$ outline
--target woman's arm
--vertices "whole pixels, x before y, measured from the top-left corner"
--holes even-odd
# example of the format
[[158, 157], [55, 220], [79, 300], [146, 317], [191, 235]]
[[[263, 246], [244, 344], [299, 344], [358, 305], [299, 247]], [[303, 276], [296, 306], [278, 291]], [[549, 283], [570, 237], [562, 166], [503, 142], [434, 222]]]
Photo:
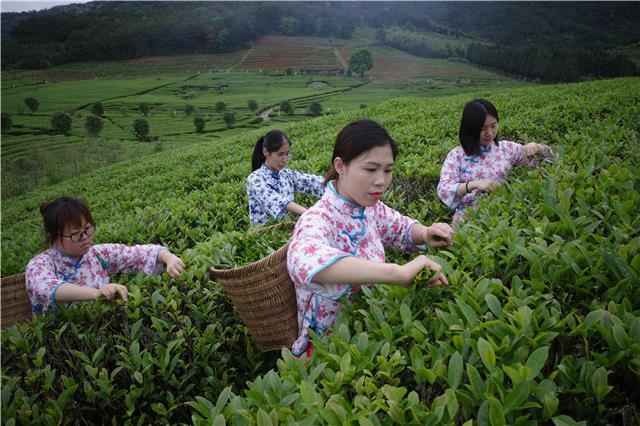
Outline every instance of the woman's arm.
[[301, 215], [303, 213], [308, 209], [298, 204], [293, 201], [291, 201], [286, 205], [285, 209], [288, 211], [297, 215]]
[[108, 284], [98, 289], [81, 286], [65, 282], [57, 287], [57, 288], [54, 292], [53, 297], [56, 302], [69, 302], [90, 301], [97, 300], [100, 296], [104, 296], [108, 300], [113, 300], [118, 294], [125, 302], [128, 298], [128, 292], [125, 286], [118, 284]]
[[409, 287], [418, 273], [423, 269], [427, 268], [438, 272], [429, 283], [435, 285], [448, 285], [447, 279], [440, 273], [441, 266], [423, 254], [403, 265], [388, 263], [379, 263], [356, 257], [345, 257], [338, 260], [334, 263], [318, 272], [314, 277], [314, 281], [329, 284], [365, 284], [369, 283], [380, 284], [388, 284]]

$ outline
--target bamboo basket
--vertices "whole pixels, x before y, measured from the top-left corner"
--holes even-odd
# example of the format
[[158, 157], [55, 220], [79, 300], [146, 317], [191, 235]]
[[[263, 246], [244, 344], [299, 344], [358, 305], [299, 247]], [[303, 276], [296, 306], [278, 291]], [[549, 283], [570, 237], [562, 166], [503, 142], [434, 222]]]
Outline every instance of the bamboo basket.
[[[289, 242], [265, 258], [238, 268], [222, 270], [211, 267], [209, 271], [211, 277], [221, 284], [230, 297], [258, 348], [263, 351], [279, 350], [283, 347], [290, 347], [298, 336], [296, 297], [294, 285], [289, 276], [287, 268], [287, 253]], [[262, 232], [285, 228], [292, 230], [296, 222], [286, 222], [249, 232]]]
[[0, 285], [1, 289], [1, 298], [0, 302], [1, 308], [1, 328], [6, 328], [17, 322], [30, 321], [33, 317], [31, 303], [26, 290], [25, 273], [21, 273], [5, 277], [2, 277]]

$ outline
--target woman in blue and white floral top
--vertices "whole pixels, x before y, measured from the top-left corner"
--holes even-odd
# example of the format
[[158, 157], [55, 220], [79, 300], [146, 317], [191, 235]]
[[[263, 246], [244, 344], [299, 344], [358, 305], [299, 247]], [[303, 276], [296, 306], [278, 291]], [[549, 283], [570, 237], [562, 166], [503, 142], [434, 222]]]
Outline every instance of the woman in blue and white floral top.
[[267, 223], [271, 218], [280, 219], [288, 211], [297, 215], [301, 214], [307, 209], [294, 201], [294, 193], [299, 192], [320, 198], [323, 194], [325, 189], [322, 177], [298, 172], [285, 167], [290, 155], [291, 142], [285, 132], [274, 130], [269, 132], [258, 140], [255, 146], [252, 158], [252, 171], [247, 180], [247, 189], [249, 205], [250, 225], [261, 225]]

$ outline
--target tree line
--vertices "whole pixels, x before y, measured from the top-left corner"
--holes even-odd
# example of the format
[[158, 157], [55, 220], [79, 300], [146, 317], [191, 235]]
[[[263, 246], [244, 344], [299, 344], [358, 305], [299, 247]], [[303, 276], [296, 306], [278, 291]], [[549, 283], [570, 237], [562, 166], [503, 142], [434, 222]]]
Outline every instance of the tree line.
[[[2, 68], [42, 69], [74, 61], [132, 59], [146, 56], [188, 53], [213, 53], [230, 52], [250, 47], [252, 40], [265, 34], [304, 35], [344, 38], [350, 38], [356, 26], [351, 16], [338, 12], [339, 7], [331, 3], [281, 3], [153, 2], [90, 2], [82, 8], [75, 7], [71, 9], [61, 7], [61, 13], [36, 14], [29, 19], [22, 18], [11, 26], [8, 37], [2, 37]], [[3, 23], [11, 21], [11, 14], [3, 14]]]

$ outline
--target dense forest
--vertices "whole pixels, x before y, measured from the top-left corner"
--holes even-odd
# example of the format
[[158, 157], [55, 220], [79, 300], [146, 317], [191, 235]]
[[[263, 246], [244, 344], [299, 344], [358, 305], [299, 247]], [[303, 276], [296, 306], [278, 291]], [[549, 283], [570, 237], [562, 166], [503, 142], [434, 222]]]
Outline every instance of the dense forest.
[[[582, 79], [638, 74], [638, 65], [618, 49], [640, 42], [640, 10], [634, 2], [428, 2], [422, 3], [350, 2], [95, 2], [62, 6], [39, 12], [2, 14], [2, 68], [44, 68], [74, 61], [122, 59], [182, 53], [227, 52], [249, 47], [257, 37], [268, 34], [305, 35], [350, 39], [357, 25], [367, 25], [377, 29], [376, 41], [421, 56], [463, 58], [473, 63], [528, 78], [550, 81], [573, 81]], [[434, 43], [431, 35], [449, 38], [447, 43]]]

